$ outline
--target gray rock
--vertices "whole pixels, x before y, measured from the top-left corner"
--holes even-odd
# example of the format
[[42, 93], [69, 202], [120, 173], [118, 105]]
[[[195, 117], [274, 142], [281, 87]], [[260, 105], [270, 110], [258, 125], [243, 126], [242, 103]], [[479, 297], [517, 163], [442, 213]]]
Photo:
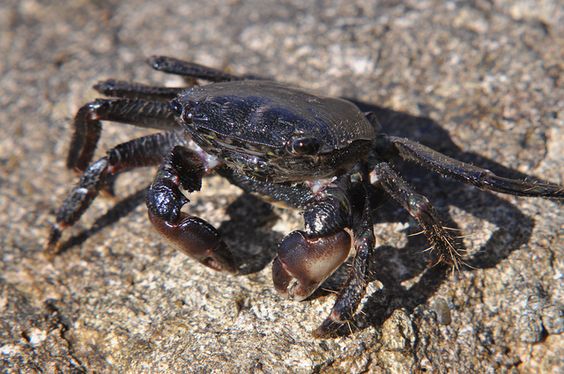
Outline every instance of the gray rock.
[[[299, 213], [255, 208], [256, 203], [240, 201], [229, 209], [241, 192], [218, 178], [209, 178], [189, 209], [217, 225], [232, 217], [254, 216], [252, 224], [223, 224], [231, 246], [249, 257], [248, 274], [236, 277], [214, 273], [168, 247], [148, 225], [141, 190], [153, 175], [147, 169], [120, 177], [117, 198], [99, 198], [79, 223], [65, 235], [69, 245], [52, 263], [43, 258], [42, 247], [55, 210], [76, 177], [64, 167], [71, 118], [79, 106], [97, 96], [91, 87], [97, 80], [110, 77], [155, 83], [178, 84], [180, 80], [150, 70], [142, 61], [151, 54], [171, 55], [240, 73], [256, 73], [333, 95], [355, 98], [376, 110], [385, 131], [414, 138], [448, 154], [510, 176], [529, 175], [564, 183], [563, 85], [564, 11], [559, 1], [444, 2], [440, 1], [335, 1], [330, 3], [295, 1], [140, 1], [47, 2], [4, 0], [0, 4], [0, 240], [2, 260], [0, 271], [0, 366], [7, 371], [54, 371], [333, 372], [486, 371], [563, 372], [563, 218], [561, 204], [539, 199], [524, 199], [483, 192], [406, 166], [401, 171], [460, 230], [472, 269], [452, 272], [426, 267], [423, 238], [409, 235], [419, 230], [393, 202], [382, 205], [375, 224], [379, 255], [373, 267], [380, 282], [372, 283], [351, 332], [337, 339], [316, 340], [310, 334], [333, 305], [331, 295], [299, 303], [280, 299], [272, 289], [268, 263], [282, 235], [301, 225]], [[147, 132], [118, 124], [106, 124], [99, 151]]]

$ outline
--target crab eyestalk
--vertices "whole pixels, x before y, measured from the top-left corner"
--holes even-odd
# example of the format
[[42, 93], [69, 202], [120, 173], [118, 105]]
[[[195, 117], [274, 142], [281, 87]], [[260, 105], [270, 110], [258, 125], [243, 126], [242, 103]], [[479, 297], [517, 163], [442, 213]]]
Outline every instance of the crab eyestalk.
[[320, 237], [311, 237], [301, 231], [294, 231], [285, 238], [280, 245], [278, 254], [273, 263], [272, 270], [274, 286], [279, 293], [291, 299], [298, 300], [303, 300], [312, 294], [348, 257], [351, 245], [351, 237], [344, 231], [340, 231], [334, 234]]

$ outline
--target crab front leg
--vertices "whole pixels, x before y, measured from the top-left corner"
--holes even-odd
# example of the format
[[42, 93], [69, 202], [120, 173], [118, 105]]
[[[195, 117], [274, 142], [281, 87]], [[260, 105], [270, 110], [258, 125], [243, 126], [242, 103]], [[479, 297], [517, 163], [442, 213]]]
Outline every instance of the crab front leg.
[[296, 300], [303, 300], [312, 294], [348, 257], [351, 245], [351, 238], [344, 228], [349, 226], [351, 218], [350, 202], [347, 193], [348, 175], [340, 178], [334, 186], [329, 187], [318, 196], [312, 199], [304, 211], [305, 231], [295, 231], [286, 236], [280, 244], [277, 256], [274, 260], [272, 267], [273, 280], [275, 288], [283, 295]]
[[184, 137], [177, 132], [168, 132], [166, 133], [159, 133], [139, 138], [121, 144], [109, 150], [106, 155], [88, 166], [82, 175], [78, 184], [71, 190], [58, 210], [56, 216], [56, 222], [52, 225], [46, 246], [46, 252], [49, 257], [56, 255], [58, 251], [59, 243], [63, 230], [77, 222], [97, 196], [107, 181], [118, 173], [140, 167], [158, 165], [173, 146], [184, 143]]
[[336, 331], [344, 324], [351, 320], [366, 291], [369, 279], [369, 265], [371, 258], [374, 254], [375, 242], [371, 212], [367, 190], [367, 186], [363, 184], [364, 202], [361, 218], [354, 223], [353, 228], [355, 254], [349, 274], [348, 278], [338, 295], [330, 314], [312, 334], [317, 337], [323, 337], [331, 335]]
[[198, 154], [191, 150], [182, 146], [176, 146], [161, 164], [154, 180], [147, 192], [146, 199], [149, 218], [154, 227], [179, 250], [214, 270], [236, 272], [237, 267], [232, 255], [219, 233], [213, 226], [204, 220], [181, 212], [181, 207], [190, 201], [181, 193], [180, 186], [188, 192], [192, 192], [200, 189], [202, 178], [206, 171], [202, 160]]

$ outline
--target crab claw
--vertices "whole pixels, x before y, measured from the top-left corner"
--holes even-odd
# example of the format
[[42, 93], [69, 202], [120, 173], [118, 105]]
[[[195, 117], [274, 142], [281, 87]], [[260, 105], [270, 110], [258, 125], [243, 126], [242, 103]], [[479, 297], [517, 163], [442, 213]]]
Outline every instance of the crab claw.
[[312, 237], [301, 231], [295, 231], [284, 238], [280, 245], [277, 257], [275, 258], [272, 266], [273, 282], [276, 289], [279, 293], [291, 299], [302, 300], [311, 295], [347, 258], [351, 247], [351, 237], [344, 231], [340, 231], [334, 234], [320, 237]]
[[232, 255], [226, 244], [221, 238], [219, 232], [209, 223], [197, 217], [191, 216], [182, 212], [174, 223], [169, 222], [153, 214], [149, 209], [149, 219], [157, 230], [176, 248], [187, 255], [197, 260], [204, 265], [218, 271], [227, 271], [233, 273], [237, 273], [237, 267]]

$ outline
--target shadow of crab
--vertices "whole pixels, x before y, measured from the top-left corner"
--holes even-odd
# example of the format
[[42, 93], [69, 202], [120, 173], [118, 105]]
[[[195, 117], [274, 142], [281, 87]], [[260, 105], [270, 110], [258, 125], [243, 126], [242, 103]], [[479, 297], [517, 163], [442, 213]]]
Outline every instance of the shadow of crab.
[[253, 195], [244, 193], [237, 198], [227, 209], [227, 214], [231, 218], [220, 225], [219, 230], [227, 243], [230, 247], [238, 264], [239, 270], [239, 274], [243, 275], [258, 272], [265, 268], [275, 257], [278, 244], [283, 238], [283, 234], [271, 230], [278, 219], [271, 205], [263, 201], [259, 198]]
[[[392, 201], [384, 198], [384, 194], [376, 190], [371, 198], [374, 207], [373, 220], [374, 224], [410, 222], [406, 232], [407, 241], [401, 249], [381, 238], [375, 249], [376, 253], [370, 266], [372, 277], [370, 281], [380, 281], [384, 287], [369, 295], [350, 325], [345, 325], [335, 331], [335, 335], [349, 335], [370, 326], [378, 328], [397, 309], [403, 309], [410, 313], [419, 305], [426, 303], [449, 276], [451, 269], [443, 265], [431, 266], [434, 262], [432, 253], [423, 251], [428, 245], [424, 237], [416, 234], [419, 230], [416, 224], [407, 213]], [[402, 163], [399, 170], [418, 191], [429, 197], [447, 226], [457, 231], [458, 227], [448, 211], [449, 206], [453, 206], [475, 217], [498, 227], [480, 248], [468, 248], [473, 254], [465, 259], [466, 265], [461, 271], [494, 267], [529, 240], [534, 224], [532, 219], [524, 215], [518, 208], [494, 194], [442, 178], [425, 170]], [[222, 223], [219, 229], [238, 261], [241, 274], [255, 273], [265, 268], [276, 255], [277, 244], [284, 238], [282, 234], [272, 231], [272, 227], [278, 219], [270, 205], [251, 195], [243, 194], [226, 209], [230, 219]], [[456, 159], [481, 166], [507, 177], [530, 180], [535, 178], [511, 169], [477, 154], [463, 151], [454, 144], [447, 132], [434, 121], [352, 100], [361, 110], [374, 112], [382, 126], [382, 132], [392, 135], [408, 137]], [[85, 241], [90, 236], [113, 224], [128, 214], [144, 201], [144, 189], [125, 198], [97, 220], [91, 228], [76, 235], [60, 246], [62, 251]], [[348, 266], [341, 266], [309, 299], [314, 299], [339, 289], [347, 277]], [[483, 207], [496, 207], [495, 211]], [[461, 249], [466, 250], [460, 240]]]

